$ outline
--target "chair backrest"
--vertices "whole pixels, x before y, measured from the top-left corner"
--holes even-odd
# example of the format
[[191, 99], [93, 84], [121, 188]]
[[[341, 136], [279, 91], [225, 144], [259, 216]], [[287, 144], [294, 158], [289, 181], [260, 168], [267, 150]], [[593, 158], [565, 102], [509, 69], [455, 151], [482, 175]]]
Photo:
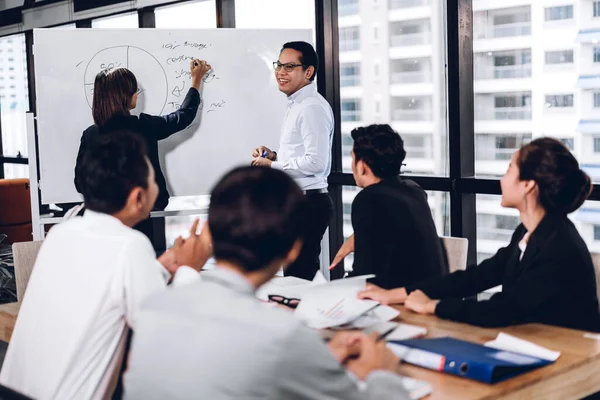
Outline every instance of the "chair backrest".
[[592, 260], [594, 265], [596, 281], [596, 287], [599, 301], [600, 299], [600, 254], [596, 253], [592, 253]]
[[467, 265], [468, 239], [462, 238], [450, 237], [443, 236], [441, 239], [447, 254], [448, 264], [450, 273], [460, 270], [465, 270]]
[[24, 296], [28, 282], [34, 266], [39, 251], [43, 242], [41, 241], [34, 241], [30, 242], [13, 243], [13, 250], [14, 265], [17, 293], [18, 302], [21, 302]]

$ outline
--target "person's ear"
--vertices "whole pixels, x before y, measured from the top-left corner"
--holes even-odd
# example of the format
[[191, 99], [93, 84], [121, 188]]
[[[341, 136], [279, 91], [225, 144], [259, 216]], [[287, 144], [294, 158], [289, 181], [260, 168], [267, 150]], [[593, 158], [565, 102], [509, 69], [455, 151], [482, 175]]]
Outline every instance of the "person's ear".
[[525, 180], [524, 194], [527, 195], [531, 193], [535, 190], [537, 189], [537, 183], [533, 180], [527, 180], [526, 182]]
[[360, 161], [357, 161], [356, 169], [359, 176], [362, 176], [367, 175], [368, 171], [368, 167], [364, 161], [362, 160], [358, 160]]
[[314, 66], [310, 66], [306, 69], [305, 74], [305, 76], [307, 80], [310, 80], [311, 78], [314, 74], [315, 70]]
[[143, 188], [139, 187], [134, 187], [130, 193], [127, 199], [126, 207], [132, 211], [138, 213], [142, 211], [146, 207], [144, 207], [147, 201], [147, 196], [146, 192]]

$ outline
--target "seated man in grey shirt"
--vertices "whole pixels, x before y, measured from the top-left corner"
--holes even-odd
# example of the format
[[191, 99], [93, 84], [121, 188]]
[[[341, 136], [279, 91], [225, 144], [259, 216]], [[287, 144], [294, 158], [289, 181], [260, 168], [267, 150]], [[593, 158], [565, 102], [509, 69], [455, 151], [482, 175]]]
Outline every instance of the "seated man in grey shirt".
[[260, 167], [234, 169], [218, 183], [212, 192], [208, 222], [217, 266], [214, 271], [205, 272], [197, 282], [150, 297], [141, 308], [125, 380], [125, 398], [130, 399], [356, 399], [409, 399], [400, 379], [394, 372], [399, 361], [385, 346], [385, 341], [377, 342], [375, 337], [358, 334], [339, 334], [326, 344], [318, 333], [302, 325], [290, 312], [259, 301], [254, 297], [255, 290], [273, 277], [282, 265], [290, 265], [299, 254], [302, 244], [300, 240], [306, 219], [306, 201], [301, 190], [284, 172]]

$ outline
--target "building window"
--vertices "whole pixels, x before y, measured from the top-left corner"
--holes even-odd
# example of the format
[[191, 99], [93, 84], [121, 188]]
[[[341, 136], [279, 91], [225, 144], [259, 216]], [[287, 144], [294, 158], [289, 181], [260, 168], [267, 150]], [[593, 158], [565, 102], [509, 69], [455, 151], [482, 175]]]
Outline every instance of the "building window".
[[515, 229], [520, 223], [519, 217], [511, 215], [498, 215], [478, 213], [477, 216], [477, 227], [478, 239], [499, 241], [508, 243]]
[[600, 15], [600, 1], [594, 1], [593, 4], [593, 16], [595, 17], [599, 17]]
[[343, 99], [341, 102], [341, 118], [343, 122], [354, 121], [360, 121], [360, 100], [356, 99]]
[[342, 87], [355, 86], [360, 86], [360, 63], [347, 63], [345, 64], [341, 64], [340, 69], [340, 84]]
[[594, 225], [594, 241], [600, 241], [600, 225]]
[[595, 136], [593, 137], [594, 153], [598, 154], [599, 152], [600, 154], [600, 136]]
[[513, 154], [523, 146], [531, 141], [531, 133], [507, 134], [487, 134], [477, 134], [475, 140], [476, 161], [503, 161], [510, 160]]
[[572, 138], [558, 138], [570, 151], [574, 151], [574, 139]]
[[594, 92], [593, 95], [593, 102], [594, 108], [599, 108], [600, 106], [600, 92]]
[[594, 63], [600, 63], [600, 46], [595, 46], [593, 50], [594, 58]]
[[357, 0], [339, 0], [338, 3], [338, 12], [339, 16], [344, 16], [355, 15], [359, 13], [359, 1]]
[[560, 51], [549, 51], [545, 53], [545, 63], [549, 65], [556, 64], [569, 64], [573, 63], [573, 50], [562, 50]]
[[569, 5], [565, 6], [549, 7], [545, 9], [545, 21], [553, 21], [571, 19], [573, 18], [573, 5]]
[[430, 157], [431, 150], [431, 146], [427, 145], [429, 141], [422, 135], [402, 135], [403, 140], [407, 158], [413, 158], [422, 159]]
[[360, 32], [359, 27], [347, 27], [339, 29], [339, 38], [340, 42], [339, 47], [340, 52], [347, 51], [354, 51], [360, 49]]
[[555, 107], [560, 108], [564, 108], [573, 107], [574, 99], [574, 94], [569, 94], [567, 95], [545, 95], [545, 104], [547, 108], [551, 108]]

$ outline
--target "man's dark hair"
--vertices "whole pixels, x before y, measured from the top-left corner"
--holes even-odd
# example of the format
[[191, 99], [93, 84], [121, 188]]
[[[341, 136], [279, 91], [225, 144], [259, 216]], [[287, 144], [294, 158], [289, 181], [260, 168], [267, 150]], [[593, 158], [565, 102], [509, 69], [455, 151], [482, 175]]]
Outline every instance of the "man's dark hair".
[[352, 130], [351, 135], [354, 140], [353, 150], [355, 155], [356, 162], [361, 161], [365, 162], [370, 168], [375, 176], [382, 179], [390, 178], [399, 175], [401, 166], [406, 156], [403, 141], [399, 134], [386, 124], [376, 124], [365, 127], [360, 127]]
[[261, 270], [275, 259], [284, 258], [304, 232], [304, 225], [306, 221], [305, 198], [300, 188], [286, 173], [273, 169], [261, 167], [240, 167], [226, 174], [213, 188], [210, 201], [208, 221], [212, 239], [215, 259], [231, 262], [247, 272]]
[[145, 143], [138, 133], [126, 131], [115, 131], [108, 133], [104, 133], [94, 137], [84, 151], [81, 164], [77, 168], [76, 179], [87, 209], [102, 213], [113, 214], [121, 210], [125, 206], [128, 196], [135, 187], [147, 188], [150, 170]]
[[303, 69], [305, 72], [308, 67], [313, 66], [314, 68], [314, 72], [310, 78], [311, 81], [314, 81], [319, 67], [319, 59], [317, 54], [315, 50], [312, 45], [306, 42], [302, 41], [296, 41], [292, 42], [288, 42], [283, 45], [282, 51], [285, 49], [292, 49], [297, 51], [301, 53], [300, 62], [303, 66]]

